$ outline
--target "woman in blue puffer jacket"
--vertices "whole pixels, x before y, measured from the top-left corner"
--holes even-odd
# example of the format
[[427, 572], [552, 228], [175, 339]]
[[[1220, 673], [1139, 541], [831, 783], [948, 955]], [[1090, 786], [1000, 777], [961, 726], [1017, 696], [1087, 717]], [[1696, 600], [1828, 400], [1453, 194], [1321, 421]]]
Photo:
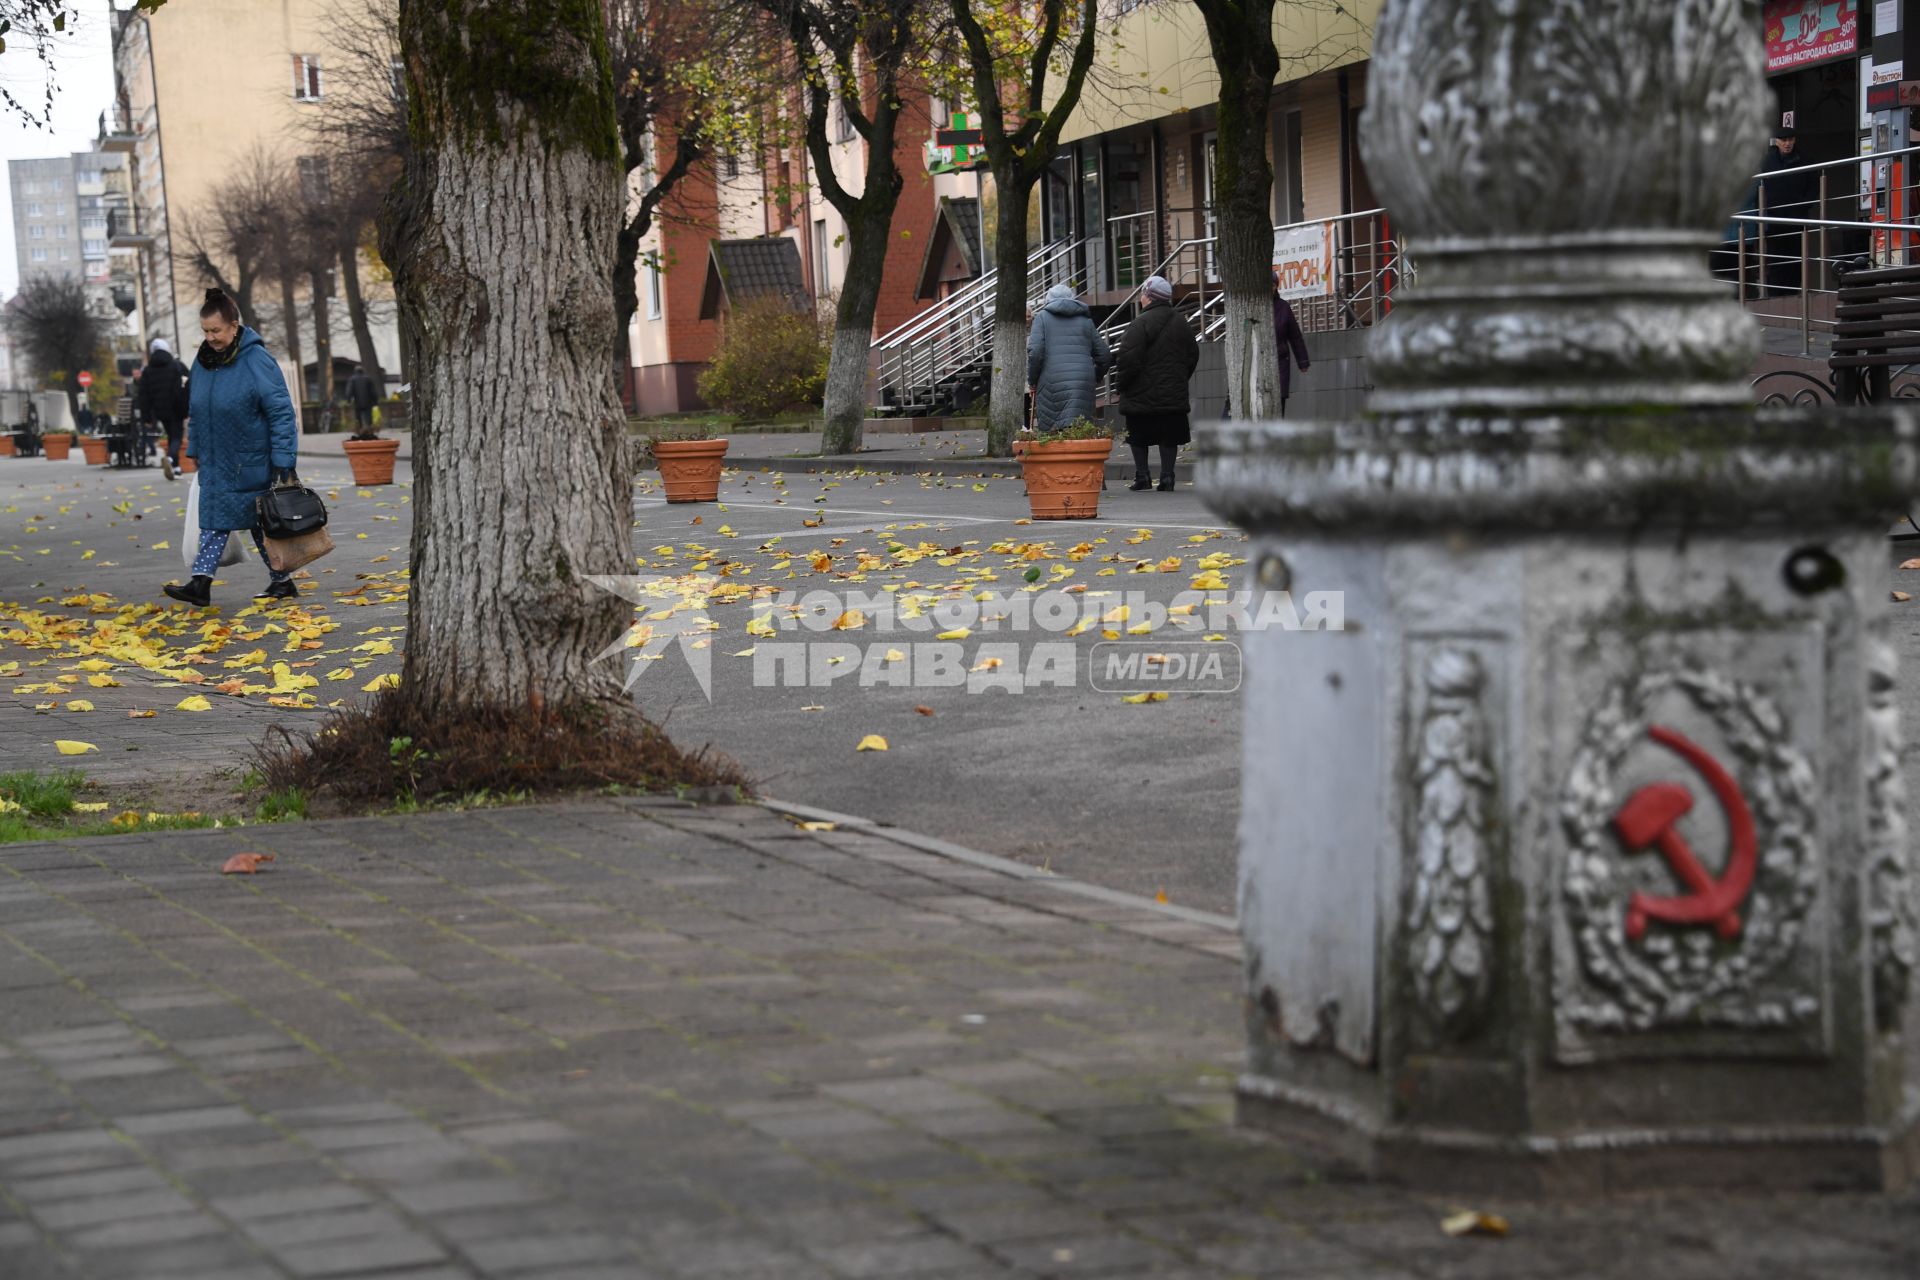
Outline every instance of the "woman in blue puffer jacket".
[[[192, 365], [188, 386], [189, 420], [187, 455], [198, 462], [200, 539], [188, 585], [166, 584], [162, 590], [174, 599], [202, 607], [209, 605], [212, 578], [233, 531], [249, 530], [265, 562], [265, 547], [254, 504], [277, 479], [292, 480], [297, 457], [297, 420], [283, 375], [257, 332], [241, 324], [237, 304], [221, 290], [209, 289], [200, 314], [204, 341]], [[299, 595], [290, 573], [270, 572], [270, 584], [259, 596], [285, 600]]]

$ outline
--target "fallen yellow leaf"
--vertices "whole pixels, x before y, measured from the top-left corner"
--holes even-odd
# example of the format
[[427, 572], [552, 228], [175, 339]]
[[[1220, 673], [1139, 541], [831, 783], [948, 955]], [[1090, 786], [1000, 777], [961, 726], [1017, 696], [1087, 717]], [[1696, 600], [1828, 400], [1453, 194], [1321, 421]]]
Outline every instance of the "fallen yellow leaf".
[[1510, 1232], [1510, 1223], [1500, 1215], [1469, 1210], [1461, 1210], [1450, 1214], [1441, 1221], [1441, 1229], [1446, 1235], [1456, 1238], [1474, 1234], [1504, 1237]]
[[69, 701], [66, 705], [67, 710], [73, 712], [90, 712], [94, 710], [94, 704], [86, 700], [77, 699]]
[[178, 703], [176, 709], [193, 712], [204, 712], [211, 709], [211, 704], [205, 696], [196, 694], [188, 697]]
[[1138, 705], [1163, 702], [1169, 700], [1169, 694], [1164, 691], [1154, 691], [1122, 696], [1122, 700], [1125, 704]]
[[799, 824], [801, 830], [811, 832], [820, 832], [833, 831], [837, 829], [837, 824], [830, 821], [806, 821]]
[[845, 630], [856, 629], [864, 625], [867, 621], [866, 616], [861, 610], [851, 609], [845, 611], [837, 617], [832, 625], [834, 630]]
[[938, 634], [936, 638], [943, 641], [954, 641], [966, 639], [970, 634], [970, 628], [955, 628]]
[[87, 683], [93, 688], [103, 688], [120, 687], [120, 683], [108, 675], [96, 674], [88, 677]]
[[362, 686], [363, 691], [370, 692], [377, 692], [398, 687], [401, 682], [400, 675], [391, 672], [379, 676]]
[[94, 744], [72, 740], [57, 740], [53, 743], [60, 754], [71, 756], [99, 750]]
[[878, 751], [884, 752], [889, 750], [889, 744], [883, 736], [875, 734], [869, 734], [862, 738], [856, 748], [856, 752]]

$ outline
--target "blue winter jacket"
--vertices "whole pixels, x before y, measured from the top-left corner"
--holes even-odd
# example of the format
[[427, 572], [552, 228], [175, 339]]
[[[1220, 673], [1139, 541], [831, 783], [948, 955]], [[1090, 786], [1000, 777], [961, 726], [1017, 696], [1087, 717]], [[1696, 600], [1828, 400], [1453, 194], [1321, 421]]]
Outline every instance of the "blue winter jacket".
[[250, 529], [256, 524], [255, 499], [267, 491], [274, 475], [295, 469], [297, 458], [297, 420], [284, 377], [256, 330], [242, 326], [237, 340], [241, 349], [231, 364], [210, 368], [197, 356], [190, 372], [187, 454], [199, 463], [200, 524], [203, 529], [224, 530]]
[[1080, 418], [1093, 418], [1098, 385], [1114, 359], [1085, 305], [1073, 296], [1070, 286], [1056, 285], [1049, 292], [1042, 308], [1035, 316], [1028, 340], [1028, 382], [1034, 389], [1034, 425], [1037, 431], [1060, 430]]

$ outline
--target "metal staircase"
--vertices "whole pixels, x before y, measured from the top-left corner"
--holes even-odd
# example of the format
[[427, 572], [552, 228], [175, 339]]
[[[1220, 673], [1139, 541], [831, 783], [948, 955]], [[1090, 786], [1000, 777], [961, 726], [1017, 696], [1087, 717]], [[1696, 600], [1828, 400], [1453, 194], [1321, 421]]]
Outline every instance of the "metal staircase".
[[[996, 272], [989, 272], [872, 344], [877, 389], [876, 417], [940, 416], [960, 412], [986, 393], [991, 381], [993, 323]], [[1028, 255], [1028, 308], [1037, 310], [1050, 286], [1071, 281], [1083, 241], [1063, 240], [1039, 247]]]

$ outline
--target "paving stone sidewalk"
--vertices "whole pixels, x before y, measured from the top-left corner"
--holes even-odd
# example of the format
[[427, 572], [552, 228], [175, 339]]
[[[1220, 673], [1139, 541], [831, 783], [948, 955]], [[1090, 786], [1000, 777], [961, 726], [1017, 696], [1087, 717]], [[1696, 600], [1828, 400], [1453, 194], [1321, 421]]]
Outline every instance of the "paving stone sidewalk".
[[[1508, 1240], [1446, 1240], [1436, 1225], [1448, 1201], [1351, 1181], [1225, 1123], [1239, 1050], [1236, 938], [1215, 926], [910, 849], [871, 831], [806, 831], [763, 808], [608, 801], [9, 847], [0, 861], [0, 1276], [212, 1280], [318, 1277], [775, 1280], [871, 1277], [1323, 1277], [1352, 1280], [1464, 1277], [1906, 1277], [1920, 1274], [1920, 1199], [1719, 1197], [1487, 1204], [1515, 1221]], [[246, 848], [277, 855], [266, 875], [221, 878], [219, 863]]]

